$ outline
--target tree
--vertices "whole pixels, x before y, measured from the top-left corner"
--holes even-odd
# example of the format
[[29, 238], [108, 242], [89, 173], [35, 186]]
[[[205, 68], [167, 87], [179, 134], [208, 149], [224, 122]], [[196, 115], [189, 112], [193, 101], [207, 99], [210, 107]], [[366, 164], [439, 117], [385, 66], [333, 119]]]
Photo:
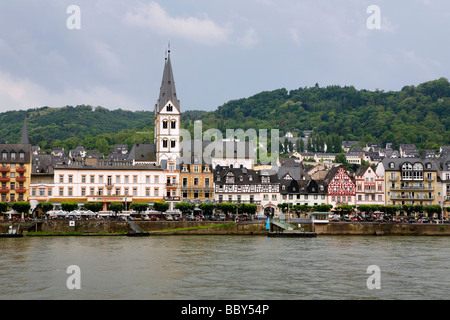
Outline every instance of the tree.
[[42, 203], [39, 203], [37, 206], [38, 209], [43, 210], [41, 211], [45, 214], [50, 211], [53, 210], [54, 207], [52, 203], [50, 202], [46, 202]]
[[317, 205], [313, 206], [313, 210], [317, 212], [328, 212], [332, 209], [332, 205], [326, 204], [319, 204], [321, 205]]
[[74, 201], [72, 202], [62, 202], [61, 204], [61, 208], [63, 211], [70, 212], [78, 209], [79, 207], [78, 202]]
[[[130, 208], [130, 209], [135, 211], [139, 213], [145, 212], [148, 209], [149, 205], [148, 203], [131, 203]], [[158, 209], [157, 211], [159, 211]]]
[[216, 208], [226, 215], [233, 214], [235, 213], [237, 208], [236, 204], [232, 203], [221, 203], [217, 205]]
[[28, 214], [31, 207], [30, 203], [25, 201], [21, 201], [23, 202], [16, 202], [12, 204], [12, 209], [19, 213], [26, 214]]
[[124, 204], [119, 202], [115, 203], [114, 202], [109, 204], [109, 210], [113, 211], [116, 215], [124, 210]]
[[240, 204], [238, 209], [240, 213], [252, 215], [256, 213], [257, 209], [257, 205], [256, 204], [248, 203], [244, 203]]
[[153, 209], [160, 212], [164, 213], [170, 208], [170, 204], [166, 202], [155, 202], [153, 206]]
[[216, 205], [212, 203], [202, 203], [200, 204], [199, 205], [199, 209], [201, 209], [205, 215], [210, 216], [214, 213], [214, 209], [216, 208]]
[[2, 214], [6, 212], [7, 212], [8, 208], [8, 203], [6, 202], [1, 202], [0, 205], [0, 214]]
[[186, 202], [175, 203], [175, 209], [180, 210], [184, 216], [187, 215], [191, 214], [192, 212], [195, 208], [195, 204], [190, 203]]
[[85, 203], [84, 206], [85, 209], [91, 211], [95, 213], [101, 212], [103, 208], [103, 204], [98, 202], [87, 202], [89, 203]]

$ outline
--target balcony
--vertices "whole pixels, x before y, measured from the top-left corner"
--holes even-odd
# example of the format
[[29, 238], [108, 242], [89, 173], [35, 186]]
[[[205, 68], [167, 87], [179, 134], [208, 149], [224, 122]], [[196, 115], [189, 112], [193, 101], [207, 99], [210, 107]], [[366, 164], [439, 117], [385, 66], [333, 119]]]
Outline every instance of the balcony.
[[105, 184], [105, 186], [107, 189], [111, 189], [115, 186], [114, 185], [113, 183], [109, 183], [109, 182]]
[[180, 188], [183, 190], [187, 191], [191, 190], [196, 191], [210, 191], [210, 192], [214, 191], [214, 190], [213, 186], [209, 185], [184, 185]]
[[0, 172], [10, 172], [10, 167], [0, 167]]
[[179, 184], [177, 183], [166, 183], [166, 187], [178, 187]]
[[181, 201], [181, 198], [179, 197], [164, 197], [164, 201], [169, 202], [177, 202]]
[[22, 194], [27, 192], [27, 189], [23, 188], [19, 188], [15, 189], [15, 192], [18, 193]]
[[10, 177], [5, 177], [7, 176], [3, 177], [0, 177], [0, 182], [9, 182], [10, 181]]
[[27, 168], [26, 170], [26, 167], [17, 167], [16, 170], [16, 172], [26, 172]]
[[417, 196], [415, 197], [407, 195], [394, 195], [390, 197], [392, 198], [390, 199], [395, 200], [414, 200], [418, 201], [425, 200], [433, 200], [436, 198], [433, 196], [421, 196], [423, 197]]
[[10, 189], [8, 188], [0, 188], [0, 194], [5, 194], [10, 192]]
[[14, 179], [18, 182], [25, 182], [27, 178], [24, 176], [19, 176], [21, 177], [17, 177]]
[[392, 190], [419, 190], [430, 191], [434, 191], [434, 188], [432, 187], [428, 187], [421, 185], [423, 186], [409, 186], [393, 187], [389, 188]]

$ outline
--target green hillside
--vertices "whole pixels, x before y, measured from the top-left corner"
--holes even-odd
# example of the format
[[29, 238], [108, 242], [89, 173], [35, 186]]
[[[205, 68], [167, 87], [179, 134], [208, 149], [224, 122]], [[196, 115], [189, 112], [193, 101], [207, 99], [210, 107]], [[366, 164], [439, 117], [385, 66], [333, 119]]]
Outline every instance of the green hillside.
[[[300, 137], [304, 130], [314, 130], [315, 145], [326, 143], [334, 149], [343, 140], [358, 140], [362, 143], [372, 142], [393, 143], [395, 148], [402, 143], [414, 143], [420, 149], [437, 149], [442, 145], [450, 145], [450, 84], [447, 79], [442, 78], [415, 86], [406, 86], [398, 92], [357, 90], [353, 87], [330, 86], [323, 88], [315, 87], [292, 90], [280, 89], [268, 92], [262, 92], [251, 97], [230, 101], [210, 112], [198, 111], [183, 111], [182, 126], [193, 133], [193, 122], [198, 119], [203, 121], [203, 129], [216, 128], [223, 132], [227, 129], [279, 129], [282, 134], [289, 131]], [[105, 154], [116, 144], [149, 143], [153, 142], [153, 111], [139, 111], [111, 110], [83, 105], [75, 107], [51, 108], [46, 107], [21, 111], [11, 111], [0, 114], [0, 142], [18, 143], [20, 139], [24, 117], [28, 117], [30, 141], [46, 151], [56, 146], [62, 146], [69, 150], [81, 145], [88, 149], [97, 149]]]

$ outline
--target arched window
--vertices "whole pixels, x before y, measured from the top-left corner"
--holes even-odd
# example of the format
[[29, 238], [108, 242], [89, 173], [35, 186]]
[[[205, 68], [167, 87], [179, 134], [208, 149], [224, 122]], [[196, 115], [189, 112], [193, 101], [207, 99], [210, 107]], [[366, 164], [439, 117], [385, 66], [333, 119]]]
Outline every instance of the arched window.
[[168, 127], [168, 122], [169, 121], [165, 120], [163, 122], [163, 129], [167, 129]]
[[171, 148], [175, 148], [176, 144], [176, 141], [175, 140], [171, 140]]
[[168, 140], [163, 140], [163, 148], [167, 148], [168, 146]]
[[172, 120], [171, 123], [171, 129], [176, 129], [176, 122], [177, 124], [176, 120]]
[[413, 167], [413, 170], [423, 170], [423, 165], [420, 163], [415, 163]]

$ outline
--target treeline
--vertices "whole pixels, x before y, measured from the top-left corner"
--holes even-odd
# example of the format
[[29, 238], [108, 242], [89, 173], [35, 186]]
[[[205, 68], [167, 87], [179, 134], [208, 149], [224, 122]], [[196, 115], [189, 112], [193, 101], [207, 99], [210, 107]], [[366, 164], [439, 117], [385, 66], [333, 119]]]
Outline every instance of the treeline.
[[[182, 127], [193, 133], [194, 120], [202, 120], [204, 130], [212, 128], [221, 130], [225, 135], [226, 129], [279, 129], [282, 136], [288, 131], [300, 138], [304, 130], [313, 130], [314, 136], [302, 148], [320, 152], [325, 144], [329, 147], [328, 152], [339, 152], [340, 142], [344, 140], [358, 140], [361, 146], [372, 142], [392, 143], [395, 149], [402, 143], [413, 143], [420, 149], [437, 149], [442, 145], [450, 145], [450, 83], [446, 78], [442, 78], [415, 86], [405, 86], [399, 91], [378, 91], [358, 90], [351, 86], [329, 86], [322, 89], [317, 83], [314, 87], [291, 90], [282, 89], [262, 92], [248, 98], [229, 101], [212, 112], [198, 111], [182, 111]], [[19, 143], [25, 116], [28, 118], [30, 142], [48, 151], [54, 146], [61, 146], [69, 150], [81, 145], [90, 150], [96, 149], [105, 154], [116, 144], [126, 144], [130, 147], [135, 143], [152, 143], [154, 138], [154, 111], [141, 111], [109, 110], [105, 108], [84, 105], [75, 107], [51, 108], [46, 107], [19, 111], [0, 112], [0, 142]]]

